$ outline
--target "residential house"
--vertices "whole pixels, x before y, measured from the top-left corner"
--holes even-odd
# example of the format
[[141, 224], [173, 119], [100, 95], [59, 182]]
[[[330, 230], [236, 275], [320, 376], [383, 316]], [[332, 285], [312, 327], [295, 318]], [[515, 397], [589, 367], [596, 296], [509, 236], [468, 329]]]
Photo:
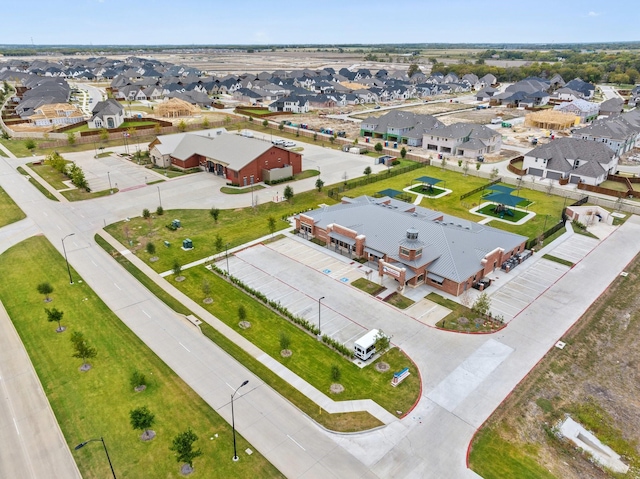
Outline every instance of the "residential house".
[[444, 124], [431, 115], [422, 115], [400, 110], [393, 110], [379, 117], [369, 117], [363, 120], [360, 125], [360, 136], [366, 138], [379, 139], [406, 144], [410, 146], [422, 146], [424, 131], [443, 126]]
[[269, 105], [269, 111], [276, 112], [307, 113], [309, 110], [309, 103], [308, 99], [298, 96], [292, 95], [290, 96], [284, 97], [275, 101]]
[[563, 103], [555, 106], [554, 109], [562, 112], [574, 114], [580, 118], [581, 123], [587, 123], [596, 119], [599, 113], [599, 104], [594, 103], [581, 99], [577, 99], [570, 102]]
[[125, 119], [125, 114], [123, 105], [115, 99], [111, 98], [104, 101], [97, 102], [92, 111], [93, 115], [87, 124], [90, 129], [98, 129], [102, 128], [111, 129], [120, 127]]
[[631, 91], [629, 101], [628, 99], [628, 104], [630, 107], [634, 107], [638, 106], [639, 103], [640, 105], [640, 85], [636, 85]]
[[576, 91], [580, 94], [582, 99], [588, 100], [592, 99], [595, 93], [595, 86], [591, 83], [585, 82], [579, 78], [576, 78], [566, 83], [565, 87]]
[[423, 148], [432, 151], [443, 154], [464, 157], [474, 159], [481, 155], [498, 152], [502, 146], [502, 136], [494, 130], [482, 125], [467, 123], [456, 123], [446, 126], [440, 126], [424, 131], [422, 141]]
[[84, 115], [77, 107], [68, 103], [56, 103], [54, 104], [46, 104], [35, 108], [34, 113], [28, 117], [30, 123], [36, 126], [63, 126], [78, 123], [84, 121]]
[[618, 115], [622, 113], [624, 108], [624, 100], [621, 98], [611, 98], [606, 100], [600, 104], [599, 115], [604, 116], [611, 116]]
[[598, 142], [607, 145], [618, 157], [634, 148], [640, 146], [640, 111], [633, 110], [633, 111], [607, 118], [598, 119], [580, 129], [576, 130], [572, 133], [572, 137]]
[[613, 150], [603, 143], [575, 138], [558, 138], [546, 144], [538, 146], [524, 155], [523, 167], [530, 175], [557, 180], [566, 180], [571, 183], [584, 183], [592, 185], [597, 185], [605, 181], [608, 175], [616, 171], [619, 157]]

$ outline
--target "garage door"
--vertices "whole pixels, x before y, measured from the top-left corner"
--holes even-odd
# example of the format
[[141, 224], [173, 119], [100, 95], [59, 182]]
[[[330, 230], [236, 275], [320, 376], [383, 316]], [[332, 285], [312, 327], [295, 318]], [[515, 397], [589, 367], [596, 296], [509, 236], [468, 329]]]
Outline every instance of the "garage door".
[[561, 178], [562, 176], [562, 174], [558, 172], [547, 171], [547, 173], [546, 177], [550, 179], [557, 180]]
[[581, 177], [573, 175], [571, 175], [570, 179], [570, 183], [575, 184], [576, 184], [580, 183]]
[[534, 176], [537, 176], [542, 177], [544, 171], [541, 169], [533, 168], [529, 167], [531, 168], [528, 168], [528, 173]]

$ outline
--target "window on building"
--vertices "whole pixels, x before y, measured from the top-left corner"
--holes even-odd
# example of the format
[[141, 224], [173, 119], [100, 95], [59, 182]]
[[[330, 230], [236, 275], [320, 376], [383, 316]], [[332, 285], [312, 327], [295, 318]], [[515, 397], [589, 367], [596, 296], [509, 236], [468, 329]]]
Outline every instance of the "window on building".
[[405, 248], [401, 248], [400, 251], [401, 254], [405, 256], [409, 256], [409, 250]]

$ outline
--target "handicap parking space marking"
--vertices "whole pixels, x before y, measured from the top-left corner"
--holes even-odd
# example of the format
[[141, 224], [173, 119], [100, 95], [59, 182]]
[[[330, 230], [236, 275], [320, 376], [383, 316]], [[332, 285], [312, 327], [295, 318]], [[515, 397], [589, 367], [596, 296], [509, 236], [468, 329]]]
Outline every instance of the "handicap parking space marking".
[[331, 272], [331, 270], [329, 269], [325, 269], [324, 268], [323, 273], [328, 274], [332, 273]]
[[344, 283], [349, 282], [349, 278], [343, 277], [339, 280]]

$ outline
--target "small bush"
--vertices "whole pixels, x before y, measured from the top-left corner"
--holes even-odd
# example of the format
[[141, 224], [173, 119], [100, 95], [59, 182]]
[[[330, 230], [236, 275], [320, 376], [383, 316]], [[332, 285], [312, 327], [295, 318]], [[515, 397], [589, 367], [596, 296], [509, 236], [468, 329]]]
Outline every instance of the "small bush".
[[144, 374], [136, 370], [131, 374], [130, 379], [130, 384], [132, 388], [135, 388], [141, 386], [146, 385], [146, 378]]
[[280, 346], [281, 350], [284, 350], [289, 349], [291, 342], [290, 338], [285, 332], [281, 332], [279, 338]]
[[151, 217], [149, 209], [145, 208], [142, 213], [143, 218], [147, 219]]
[[158, 206], [156, 210], [156, 214], [159, 216], [162, 216], [164, 214], [164, 210], [162, 206]]
[[340, 369], [337, 365], [333, 364], [331, 368], [331, 377], [334, 382], [338, 382], [339, 381], [341, 377], [341, 373]]
[[155, 244], [151, 242], [148, 242], [146, 246], [146, 252], [151, 255], [155, 254], [156, 250]]

